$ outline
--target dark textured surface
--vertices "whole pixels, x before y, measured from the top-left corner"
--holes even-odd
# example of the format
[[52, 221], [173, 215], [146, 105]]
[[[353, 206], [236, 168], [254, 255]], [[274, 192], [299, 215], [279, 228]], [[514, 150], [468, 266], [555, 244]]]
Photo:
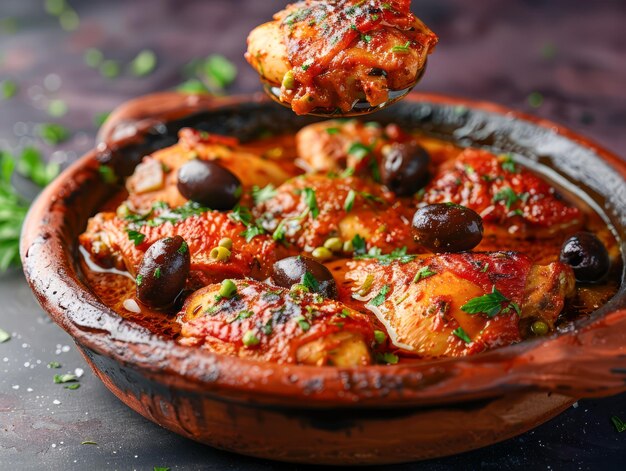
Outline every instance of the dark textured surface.
[[[81, 16], [81, 26], [74, 34], [61, 31], [56, 20], [45, 14], [40, 1], [2, 0], [0, 17], [17, 17], [18, 31], [11, 35], [0, 33], [0, 80], [10, 76], [20, 84], [20, 94], [9, 102], [0, 101], [0, 148], [12, 148], [29, 143], [34, 124], [51, 120], [44, 111], [47, 99], [60, 98], [66, 101], [70, 110], [60, 121], [75, 131], [72, 139], [61, 147], [45, 151], [59, 162], [70, 161], [92, 145], [95, 128], [92, 123], [94, 116], [133, 96], [171, 87], [182, 81], [181, 68], [190, 59], [218, 51], [238, 63], [241, 73], [232, 92], [258, 91], [259, 83], [243, 62], [244, 36], [252, 26], [269, 17], [283, 1], [142, 1], [72, 2]], [[428, 0], [415, 3], [414, 9], [443, 38], [420, 89], [494, 101], [556, 120], [595, 139], [623, 156], [626, 139], [626, 58], [624, 54], [626, 7], [623, 1], [494, 1]], [[95, 379], [65, 333], [50, 323], [33, 298], [18, 271], [0, 277], [0, 327], [15, 334], [13, 340], [0, 345], [0, 462], [2, 469], [150, 469], [154, 466], [168, 466], [174, 469], [289, 469], [294, 468], [222, 453], [181, 438], [154, 425], [126, 408]], [[626, 396], [602, 400], [585, 401], [532, 432], [490, 448], [432, 462], [402, 466], [392, 469], [622, 469], [626, 455], [626, 433], [618, 434], [609, 422], [612, 415], [626, 416]], [[93, 46], [102, 49], [107, 56], [127, 63], [141, 48], [153, 48], [159, 55], [159, 66], [153, 74], [140, 80], [125, 74], [112, 81], [83, 65], [83, 49]], [[76, 368], [86, 369], [79, 390], [72, 391], [52, 383], [53, 374], [71, 372]], [[529, 93], [539, 90], [546, 101], [536, 110], [526, 104]], [[46, 90], [45, 83], [54, 85], [54, 73], [61, 79], [59, 90]], [[59, 361], [63, 366], [59, 371], [45, 368], [49, 361]], [[99, 445], [79, 445], [84, 440], [93, 440]]]

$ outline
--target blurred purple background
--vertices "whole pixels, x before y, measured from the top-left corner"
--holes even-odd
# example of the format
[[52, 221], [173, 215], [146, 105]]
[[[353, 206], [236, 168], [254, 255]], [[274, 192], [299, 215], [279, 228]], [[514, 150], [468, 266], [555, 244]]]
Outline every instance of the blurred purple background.
[[[61, 148], [71, 150], [69, 159], [90, 147], [95, 129], [94, 117], [137, 95], [172, 88], [183, 81], [183, 68], [190, 60], [216, 53], [226, 56], [238, 66], [239, 74], [229, 93], [246, 93], [261, 90], [257, 77], [243, 59], [246, 35], [255, 25], [267, 20], [285, 4], [285, 0], [150, 0], [66, 1], [78, 14], [79, 23], [73, 31], [64, 31], [56, 16], [46, 13], [43, 0], [2, 0], [0, 10], [0, 81], [9, 77], [19, 85], [19, 95], [8, 101], [0, 101], [0, 147], [14, 148], [18, 144], [14, 123], [60, 122], [79, 133]], [[583, 132], [624, 157], [626, 141], [626, 2], [619, 0], [574, 1], [570, 0], [482, 0], [478, 3], [459, 0], [422, 0], [413, 2], [413, 10], [442, 38], [418, 89], [496, 102], [549, 118]], [[110, 79], [84, 64], [84, 51], [92, 46], [122, 66], [118, 78]], [[125, 72], [124, 67], [143, 49], [153, 50], [159, 59], [156, 69], [147, 77], [137, 78]], [[61, 99], [66, 103], [68, 112], [60, 119], [51, 119], [45, 111], [48, 99]], [[28, 127], [18, 126], [19, 135]]]

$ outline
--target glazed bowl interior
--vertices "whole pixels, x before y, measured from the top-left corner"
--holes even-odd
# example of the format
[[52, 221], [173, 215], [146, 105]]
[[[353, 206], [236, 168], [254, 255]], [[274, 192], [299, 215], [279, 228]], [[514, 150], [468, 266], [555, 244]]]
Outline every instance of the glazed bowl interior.
[[[283, 406], [299, 403], [304, 395], [310, 407], [346, 406], [385, 407], [408, 405], [426, 406], [500, 396], [515, 391], [549, 390], [575, 397], [613, 394], [626, 390], [626, 296], [623, 271], [621, 288], [615, 297], [591, 316], [579, 320], [568, 330], [548, 338], [533, 340], [466, 358], [425, 361], [418, 363], [341, 369], [260, 363], [182, 347], [125, 320], [99, 301], [82, 279], [78, 261], [77, 236], [84, 230], [87, 220], [118, 187], [103, 183], [98, 170], [102, 162], [113, 166], [120, 176], [129, 175], [145, 154], [176, 143], [178, 130], [186, 126], [250, 141], [261, 133], [291, 133], [320, 119], [295, 117], [292, 112], [269, 101], [248, 97], [209, 101], [191, 106], [187, 98], [169, 96], [172, 105], [152, 114], [118, 113], [103, 133], [108, 145], [83, 157], [46, 190], [31, 211], [23, 233], [22, 254], [26, 276], [45, 309], [85, 349], [141, 371], [165, 386], [189, 390], [198, 389], [227, 398]], [[609, 224], [622, 247], [626, 236], [626, 204], [625, 165], [619, 158], [563, 128], [491, 105], [431, 95], [412, 94], [404, 101], [367, 119], [395, 123], [462, 146], [483, 147], [497, 153], [508, 152], [552, 181], [584, 198]]]

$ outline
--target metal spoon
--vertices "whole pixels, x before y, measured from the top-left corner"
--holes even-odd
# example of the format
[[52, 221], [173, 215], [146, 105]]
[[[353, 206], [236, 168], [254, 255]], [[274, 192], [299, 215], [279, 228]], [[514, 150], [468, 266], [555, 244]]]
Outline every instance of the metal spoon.
[[[357, 100], [350, 111], [344, 112], [337, 108], [331, 109], [317, 108], [310, 112], [309, 115], [323, 117], [350, 117], [361, 116], [379, 111], [403, 99], [418, 83], [422, 78], [425, 72], [426, 66], [426, 62], [419, 72], [414, 82], [408, 87], [402, 90], [390, 90], [388, 94], [388, 100], [378, 106], [372, 106], [369, 102], [364, 99]], [[290, 103], [280, 101], [281, 87], [263, 81], [263, 87], [266, 94], [276, 102], [285, 107], [291, 108]]]

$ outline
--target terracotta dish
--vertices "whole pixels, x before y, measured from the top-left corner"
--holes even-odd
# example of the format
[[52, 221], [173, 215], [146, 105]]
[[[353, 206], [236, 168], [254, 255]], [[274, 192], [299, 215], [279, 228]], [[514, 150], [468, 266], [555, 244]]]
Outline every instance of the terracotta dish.
[[[131, 175], [144, 156], [175, 143], [179, 129], [190, 127], [247, 140], [263, 129], [290, 133], [316, 121], [310, 117], [295, 118], [292, 112], [258, 96], [220, 99], [167, 93], [138, 98], [115, 110], [99, 134], [101, 144], [74, 164], [44, 191], [31, 210], [24, 227], [21, 248], [25, 275], [45, 311], [71, 336], [98, 377], [124, 403], [152, 421], [179, 434], [221, 449], [253, 456], [291, 462], [330, 464], [371, 464], [394, 463], [445, 456], [492, 444], [529, 430], [561, 412], [579, 398], [608, 396], [626, 391], [626, 292], [623, 269], [618, 293], [597, 310], [553, 334], [465, 357], [353, 367], [311, 366], [254, 361], [181, 345], [122, 317], [104, 303], [89, 286], [81, 267], [78, 240], [88, 221], [120, 187], [103, 182], [100, 165], [107, 164], [121, 176]], [[377, 122], [392, 122], [462, 146], [484, 147], [496, 153], [513, 152], [557, 184], [585, 200], [613, 229], [623, 261], [626, 232], [626, 163], [587, 139], [553, 123], [533, 118], [495, 105], [427, 94], [412, 94], [401, 103], [376, 115]]]

